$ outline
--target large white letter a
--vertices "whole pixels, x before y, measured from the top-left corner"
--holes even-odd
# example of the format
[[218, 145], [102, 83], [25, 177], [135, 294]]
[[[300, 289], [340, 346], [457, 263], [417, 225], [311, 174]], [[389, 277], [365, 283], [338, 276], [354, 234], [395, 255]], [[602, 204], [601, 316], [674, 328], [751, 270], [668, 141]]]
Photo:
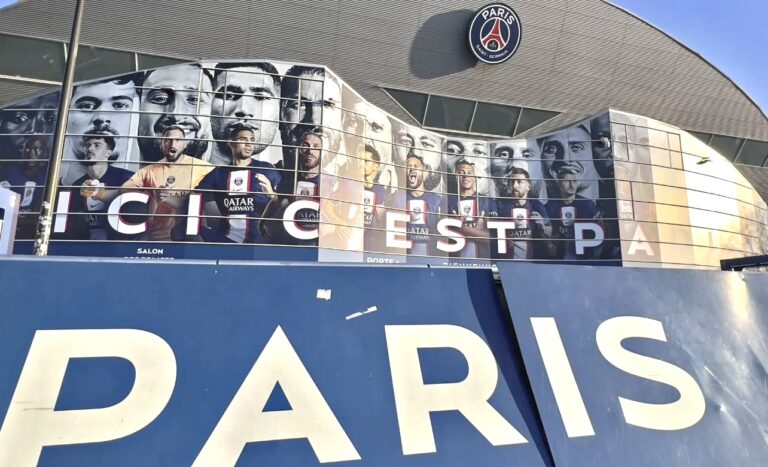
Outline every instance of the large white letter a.
[[[320, 392], [282, 329], [278, 326], [193, 464], [194, 467], [235, 465], [246, 443], [255, 442], [307, 438], [320, 463], [361, 459], [359, 455]], [[292, 410], [263, 412], [264, 408], [277, 382], [281, 386]]]

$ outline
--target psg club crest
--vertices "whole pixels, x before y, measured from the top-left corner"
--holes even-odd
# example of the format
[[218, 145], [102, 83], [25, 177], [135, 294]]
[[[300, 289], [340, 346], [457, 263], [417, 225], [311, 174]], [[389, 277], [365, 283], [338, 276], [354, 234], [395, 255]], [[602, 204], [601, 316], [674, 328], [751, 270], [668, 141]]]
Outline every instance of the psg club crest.
[[489, 64], [499, 64], [510, 58], [516, 52], [521, 40], [521, 25], [517, 14], [507, 5], [496, 3], [485, 6], [476, 13], [469, 26], [468, 36], [470, 47], [475, 56], [480, 60]]

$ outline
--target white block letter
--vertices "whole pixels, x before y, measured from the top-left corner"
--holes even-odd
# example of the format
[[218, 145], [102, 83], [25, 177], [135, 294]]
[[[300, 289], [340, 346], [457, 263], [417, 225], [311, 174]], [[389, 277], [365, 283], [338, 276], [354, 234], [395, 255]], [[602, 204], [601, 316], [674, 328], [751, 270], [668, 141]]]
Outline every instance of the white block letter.
[[71, 196], [71, 192], [67, 190], [59, 192], [53, 231], [55, 233], [63, 233], [66, 231], [68, 212]]
[[[34, 337], [0, 433], [0, 466], [36, 466], [43, 447], [110, 441], [128, 436], [145, 427], [159, 415], [170, 399], [176, 381], [176, 361], [172, 350], [163, 339], [146, 331], [123, 329], [71, 330], [37, 331]], [[132, 390], [121, 402], [106, 408], [62, 411], [54, 411], [69, 360], [73, 358], [93, 358], [116, 357], [128, 360], [135, 367], [135, 379]]]
[[318, 212], [320, 208], [319, 202], [311, 200], [298, 200], [290, 204], [285, 210], [283, 216], [283, 224], [287, 233], [299, 240], [311, 240], [319, 238], [319, 229], [316, 227], [317, 223], [312, 228], [306, 229], [297, 226], [295, 218], [299, 211], [305, 209], [312, 210]]
[[[457, 410], [494, 446], [527, 443], [526, 439], [487, 402], [497, 388], [498, 370], [494, 356], [482, 338], [467, 329], [453, 325], [385, 325], [386, 337], [403, 454], [408, 455], [437, 452], [430, 417], [430, 412]], [[419, 348], [451, 348], [459, 351], [467, 361], [468, 374], [462, 382], [424, 385], [418, 353]]]
[[[574, 224], [575, 232], [575, 239], [576, 253], [582, 256], [585, 252], [585, 248], [594, 247], [601, 245], [604, 239], [604, 232], [602, 228], [599, 224], [591, 222], [577, 222]], [[590, 231], [594, 233], [594, 239], [585, 239], [584, 234], [585, 231]]]
[[392, 212], [386, 212], [386, 246], [390, 248], [398, 248], [408, 250], [412, 248], [412, 241], [407, 239], [405, 226], [398, 227], [397, 223], [407, 224], [410, 220], [410, 215], [406, 213]]
[[488, 221], [487, 225], [488, 229], [494, 229], [498, 231], [496, 235], [498, 252], [500, 254], [507, 254], [507, 245], [506, 241], [507, 237], [507, 230], [514, 230], [516, 225], [514, 221]]
[[463, 225], [462, 219], [452, 218], [443, 218], [438, 222], [437, 227], [438, 233], [443, 236], [448, 238], [449, 241], [439, 240], [436, 245], [439, 250], [448, 253], [455, 253], [461, 251], [466, 244], [466, 238], [458, 231]]
[[200, 226], [200, 215], [202, 208], [202, 194], [198, 193], [191, 193], [189, 196], [188, 211], [188, 215], [186, 223], [186, 235], [194, 236], [199, 234]]
[[108, 223], [113, 229], [119, 233], [129, 235], [139, 234], [146, 231], [146, 222], [133, 224], [127, 223], [120, 217], [120, 210], [124, 204], [131, 202], [138, 202], [143, 204], [147, 204], [149, 200], [149, 195], [141, 192], [126, 192], [116, 197], [109, 206], [108, 211]]
[[627, 254], [632, 255], [636, 254], [639, 250], [650, 256], [654, 256], [654, 252], [643, 231], [640, 225], [637, 225], [634, 234], [632, 238], [628, 249]]
[[692, 376], [680, 368], [667, 362], [636, 354], [625, 349], [620, 345], [623, 339], [639, 337], [667, 342], [662, 323], [653, 319], [631, 316], [620, 316], [605, 321], [597, 328], [596, 339], [599, 350], [609, 363], [630, 374], [672, 386], [681, 394], [677, 401], [665, 404], [649, 404], [619, 397], [619, 401], [627, 423], [633, 425], [656, 430], [680, 430], [693, 426], [704, 416], [706, 405], [702, 390]]
[[554, 318], [548, 317], [530, 317], [531, 323], [537, 343], [556, 403], [567, 434], [568, 438], [591, 436], [595, 435], [594, 430], [566, 353]]
[[[320, 463], [359, 460], [359, 455], [317, 387], [282, 329], [278, 326], [196, 459], [193, 467], [235, 465], [246, 443], [307, 438]], [[264, 412], [264, 407], [278, 382], [293, 409], [289, 410]]]

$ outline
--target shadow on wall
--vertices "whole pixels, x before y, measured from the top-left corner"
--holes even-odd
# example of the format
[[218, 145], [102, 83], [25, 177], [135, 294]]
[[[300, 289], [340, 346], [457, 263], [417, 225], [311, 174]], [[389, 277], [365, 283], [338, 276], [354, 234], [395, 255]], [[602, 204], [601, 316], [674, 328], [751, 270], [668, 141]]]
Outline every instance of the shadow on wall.
[[428, 18], [417, 32], [411, 46], [409, 62], [410, 68], [414, 76], [424, 79], [432, 79], [457, 73], [474, 67], [479, 62], [469, 49], [467, 41], [467, 29], [475, 11], [464, 9], [438, 14]]

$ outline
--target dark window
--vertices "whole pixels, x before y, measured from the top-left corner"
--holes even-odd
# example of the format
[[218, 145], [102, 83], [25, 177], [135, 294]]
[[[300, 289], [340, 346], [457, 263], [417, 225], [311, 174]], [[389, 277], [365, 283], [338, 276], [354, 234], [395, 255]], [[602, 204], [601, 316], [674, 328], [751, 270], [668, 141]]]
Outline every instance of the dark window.
[[424, 126], [436, 128], [442, 128], [466, 132], [469, 131], [469, 127], [472, 117], [475, 105], [474, 101], [463, 100], [431, 95], [429, 99], [426, 115], [424, 122]]
[[65, 64], [63, 44], [57, 42], [5, 35], [0, 35], [0, 74], [55, 81], [61, 81], [63, 77]]
[[510, 106], [488, 103], [478, 102], [471, 128], [471, 132], [509, 136], [514, 136], [514, 131], [520, 112], [520, 108]]
[[523, 108], [516, 131], [517, 134], [527, 131], [544, 122], [560, 114], [555, 112], [533, 109]]
[[134, 71], [135, 67], [134, 58], [133, 54], [128, 52], [116, 51], [81, 45], [78, 49], [75, 77], [75, 81], [81, 81], [104, 77]]
[[712, 139], [709, 144], [710, 146], [728, 159], [732, 161], [734, 160], [739, 149], [739, 148], [744, 140], [742, 138], [738, 138], [720, 135], [713, 135]]
[[711, 134], [703, 133], [694, 131], [686, 130], [689, 133], [694, 136], [701, 141], [707, 144], [709, 144], [709, 142], [712, 136]]
[[397, 102], [420, 124], [423, 122], [427, 100], [427, 96], [426, 94], [390, 89], [386, 89], [387, 93]]
[[184, 63], [188, 60], [183, 60], [166, 57], [159, 56], [138, 54], [138, 70], [144, 70], [162, 67], [164, 66], [173, 65], [181, 63]]
[[768, 142], [750, 140], [746, 140], [739, 154], [736, 162], [749, 165], [758, 166], [763, 166], [768, 158]]

